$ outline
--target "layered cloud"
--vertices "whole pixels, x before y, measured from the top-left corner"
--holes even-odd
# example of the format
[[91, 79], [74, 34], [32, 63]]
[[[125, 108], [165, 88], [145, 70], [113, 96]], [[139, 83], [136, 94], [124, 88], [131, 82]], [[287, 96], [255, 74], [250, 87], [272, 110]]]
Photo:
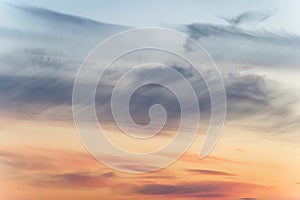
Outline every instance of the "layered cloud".
[[[271, 32], [263, 30], [250, 30], [239, 27], [228, 25], [195, 23], [186, 25], [186, 30], [190, 37], [200, 42], [208, 51], [214, 60], [218, 63], [222, 62], [231, 65], [252, 65], [258, 67], [270, 67], [274, 68], [283, 67], [298, 68], [300, 62], [299, 57], [300, 52], [299, 51], [300, 40], [299, 36], [290, 34], [283, 32]], [[188, 39], [185, 45], [186, 51], [192, 51], [193, 47]]]
[[197, 197], [203, 199], [207, 198], [210, 199], [221, 199], [236, 198], [241, 194], [241, 190], [249, 192], [255, 188], [259, 188], [263, 189], [265, 187], [252, 184], [235, 182], [229, 182], [215, 181], [217, 182], [210, 181], [206, 181], [208, 182], [202, 181], [204, 182], [185, 183], [169, 185], [165, 184], [147, 184], [142, 186], [138, 186], [135, 188], [135, 192], [145, 195], [169, 196], [176, 197], [193, 198]]
[[[275, 156], [277, 148], [267, 149], [269, 143], [250, 147], [243, 143], [235, 146], [234, 157], [227, 148], [223, 155], [216, 154], [205, 159], [200, 167], [196, 155], [184, 155], [177, 165], [152, 174], [142, 175], [133, 175], [110, 171], [86, 153], [61, 149], [27, 147], [17, 148], [0, 146], [1, 187], [14, 183], [13, 187], [19, 186], [31, 188], [40, 199], [38, 191], [45, 189], [71, 191], [79, 200], [81, 191], [94, 195], [91, 199], [105, 198], [103, 194], [116, 199], [138, 198], [151, 199], [230, 199], [252, 200], [260, 199], [263, 193], [267, 196], [281, 194], [276, 188], [267, 187], [259, 183], [277, 185], [289, 183], [298, 186], [300, 181], [287, 177], [284, 183], [273, 183], [274, 179], [288, 175], [286, 165], [292, 165], [283, 159], [284, 165], [261, 160], [261, 156]], [[72, 91], [76, 73], [84, 58], [93, 47], [105, 39], [131, 27], [104, 23], [81, 17], [35, 7], [10, 5], [0, 7], [1, 16], [0, 23], [0, 117], [24, 118], [28, 120], [45, 120], [72, 121]], [[249, 11], [234, 17], [222, 17], [228, 24], [194, 23], [177, 28], [205, 47], [220, 69], [225, 84], [227, 100], [227, 118], [228, 126], [235, 124], [237, 130], [244, 128], [261, 133], [282, 131], [286, 133], [298, 131], [300, 118], [297, 114], [299, 99], [298, 94], [287, 90], [284, 84], [270, 74], [274, 72], [279, 73], [287, 68], [287, 77], [298, 72], [300, 64], [300, 37], [286, 32], [276, 32], [254, 29], [247, 29], [245, 25], [253, 23], [260, 23], [270, 18], [273, 14]], [[181, 115], [180, 106], [175, 94], [159, 84], [150, 84], [137, 89], [130, 100], [130, 112], [134, 121], [143, 124], [149, 123], [149, 108], [154, 104], [162, 104], [169, 115], [166, 127], [171, 132], [177, 125]], [[124, 62], [104, 74], [95, 94], [97, 117], [104, 123], [114, 122], [111, 110], [111, 96], [114, 85], [126, 71], [129, 64]], [[202, 119], [206, 120], [210, 119], [211, 105], [209, 91], [201, 75], [191, 66], [170, 60], [166, 64], [184, 76], [196, 92]], [[128, 81], [135, 82], [155, 77], [165, 84], [183, 85], [181, 81], [171, 76], [163, 67], [154, 65], [134, 72]], [[20, 140], [31, 134], [25, 131], [16, 123], [28, 123], [17, 119], [6, 126], [0, 126], [4, 143], [14, 136]], [[129, 171], [147, 168], [143, 162], [138, 165], [129, 165], [127, 159], [106, 155], [108, 159], [120, 164], [120, 168]], [[54, 131], [64, 134], [65, 129], [49, 129], [42, 136], [43, 143], [50, 145], [59, 140], [47, 141], [47, 137], [55, 137], [49, 132]], [[182, 46], [187, 53], [194, 53], [194, 48], [190, 40], [185, 40]], [[268, 173], [270, 165], [278, 166], [277, 176], [269, 177], [272, 172]], [[258, 147], [266, 151], [259, 155], [252, 148]], [[36, 135], [45, 130], [39, 127], [33, 129]], [[190, 98], [182, 87], [181, 93], [186, 99]], [[121, 91], [122, 95], [128, 92], [125, 86]], [[68, 139], [62, 138], [64, 144], [69, 144]], [[12, 132], [7, 126], [16, 127]], [[267, 166], [256, 169], [259, 164]], [[189, 110], [191, 117], [195, 111]], [[293, 137], [293, 141], [297, 141], [298, 137]], [[277, 151], [284, 152], [284, 147]], [[138, 55], [141, 60], [144, 56]], [[291, 173], [297, 170], [291, 169]]]
[[110, 187], [111, 183], [113, 179], [117, 178], [115, 174], [112, 172], [99, 173], [83, 172], [72, 172], [74, 173], [52, 174], [44, 174], [40, 177], [34, 180], [32, 180], [32, 185], [40, 187], [55, 188], [63, 189], [68, 188], [66, 189], [73, 188], [81, 188], [79, 189], [89, 188], [87, 189], [96, 188], [100, 189], [103, 188]]
[[[183, 199], [199, 197], [208, 198], [224, 198], [235, 197], [247, 192], [251, 194], [253, 190], [257, 191], [267, 187], [245, 182], [215, 181], [209, 181], [201, 180], [190, 182], [183, 182], [186, 177], [179, 177], [170, 170], [162, 170], [153, 174], [141, 174], [135, 175], [109, 171], [106, 167], [102, 166], [90, 156], [86, 153], [63, 150], [58, 150], [47, 148], [21, 147], [16, 148], [0, 147], [0, 154], [1, 176], [3, 180], [11, 182], [12, 180], [16, 183], [36, 188], [65, 190], [88, 191], [97, 191], [108, 190], [110, 195], [120, 195], [124, 197], [137, 197], [146, 196], [152, 198], [164, 199], [172, 196]], [[188, 169], [188, 176], [195, 174], [204, 175], [211, 177], [220, 176], [229, 177], [235, 175], [228, 173], [214, 170], [194, 169]], [[159, 179], [161, 183], [155, 183]], [[167, 182], [172, 181], [172, 184]]]
[[[84, 18], [35, 7], [9, 5], [5, 5], [6, 15], [11, 16], [10, 20], [2, 24], [0, 32], [0, 40], [5, 42], [9, 49], [0, 49], [0, 95], [4, 98], [0, 99], [1, 112], [6, 115], [12, 115], [22, 117], [33, 117], [41, 119], [51, 119], [68, 120], [72, 119], [71, 108], [72, 89], [76, 72], [84, 57], [92, 47], [104, 39], [129, 27], [117, 25], [107, 24]], [[192, 38], [199, 41], [209, 52], [220, 68], [224, 80], [228, 104], [228, 121], [245, 118], [258, 119], [266, 119], [268, 125], [280, 124], [292, 127], [299, 121], [294, 117], [293, 108], [296, 98], [280, 89], [280, 85], [266, 75], [255, 73], [252, 69], [271, 67], [275, 70], [282, 67], [296, 68], [300, 63], [299, 48], [300, 40], [298, 36], [285, 33], [275, 33], [264, 31], [250, 31], [237, 26], [195, 23], [187, 25], [183, 28]], [[176, 121], [180, 116], [180, 108], [175, 96], [165, 88], [157, 85], [149, 85], [138, 89], [134, 94], [131, 103], [130, 108], [133, 119], [137, 122], [145, 123], [149, 121], [148, 110], [154, 103], [160, 103], [166, 108], [169, 119]], [[192, 85], [196, 92], [202, 116], [209, 118], [210, 112], [210, 97], [205, 83], [201, 77], [193, 68], [170, 61], [169, 65], [183, 75]], [[96, 96], [97, 111], [104, 121], [113, 121], [110, 106], [110, 99], [113, 87], [112, 82], [120, 77], [125, 71], [125, 67], [121, 66], [110, 71], [103, 78], [103, 87], [98, 88]], [[237, 25], [251, 21], [261, 21], [267, 19], [271, 15], [252, 12], [246, 12], [234, 18], [226, 20], [231, 24]], [[162, 80], [167, 79], [160, 66], [142, 70], [133, 77], [137, 81], [153, 74]], [[194, 51], [188, 39], [184, 45], [187, 51]], [[168, 84], [170, 80], [180, 85], [180, 81], [170, 78], [164, 81]], [[24, 25], [19, 27], [15, 22], [20, 19]], [[285, 116], [285, 121], [277, 116]], [[31, 29], [23, 28], [27, 26], [34, 27]], [[229, 69], [225, 66], [233, 66]]]

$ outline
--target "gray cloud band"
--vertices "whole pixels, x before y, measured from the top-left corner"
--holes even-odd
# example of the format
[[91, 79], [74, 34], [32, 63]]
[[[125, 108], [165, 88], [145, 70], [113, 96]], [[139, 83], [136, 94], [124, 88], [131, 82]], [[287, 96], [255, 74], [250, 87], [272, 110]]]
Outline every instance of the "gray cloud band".
[[[222, 79], [217, 67], [204, 49], [196, 42], [181, 33], [172, 30], [159, 28], [142, 28], [122, 32], [106, 40], [95, 47], [85, 59], [78, 72], [74, 83], [72, 99], [72, 106], [73, 116], [78, 133], [84, 146], [97, 160], [110, 167], [118, 170], [136, 173], [141, 173], [158, 170], [172, 163], [182, 155], [192, 143], [197, 133], [200, 121], [199, 102], [191, 83], [177, 70], [168, 66], [168, 63], [176, 61], [193, 66], [202, 77], [206, 84], [211, 98], [211, 117], [210, 124], [201, 148], [199, 155], [202, 158], [209, 154], [218, 140], [225, 120], [226, 110], [226, 94]], [[148, 84], [158, 84], [170, 90], [176, 97], [179, 103], [181, 113], [179, 126], [174, 138], [161, 149], [147, 153], [133, 153], [119, 147], [112, 143], [101, 126], [97, 117], [95, 103], [95, 96], [97, 88], [101, 83], [101, 79], [106, 71], [113, 66], [119, 66], [118, 63], [122, 63], [128, 71], [116, 82], [110, 101], [115, 124], [127, 134], [139, 138], [141, 132], [154, 137], [156, 133], [160, 131], [165, 123], [167, 114], [164, 108], [158, 104], [152, 105], [149, 110], [150, 121], [147, 126], [136, 125], [130, 114], [130, 100], [136, 90]], [[129, 78], [132, 74], [136, 75], [140, 69], [146, 68], [150, 65], [160, 66], [163, 76], [154, 75], [139, 79], [139, 81]], [[187, 39], [194, 43], [194, 52], [186, 52], [183, 46]], [[162, 80], [162, 76], [170, 81]], [[194, 111], [192, 116], [190, 110]], [[142, 139], [149, 138], [143, 136]]]

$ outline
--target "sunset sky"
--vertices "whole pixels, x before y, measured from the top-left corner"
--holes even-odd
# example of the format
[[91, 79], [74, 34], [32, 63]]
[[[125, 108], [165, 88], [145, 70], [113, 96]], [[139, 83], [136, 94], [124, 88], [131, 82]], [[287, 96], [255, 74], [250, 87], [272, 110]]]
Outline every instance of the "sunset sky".
[[[240, 1], [176, 1], [134, 1], [52, 1], [22, 0], [0, 1], [0, 200], [56, 200], [107, 199], [112, 200], [141, 199], [172, 199], [269, 200], [300, 200], [300, 85], [299, 81], [300, 67], [300, 28], [299, 1], [254, 0]], [[211, 116], [211, 101], [205, 82], [197, 72], [189, 66], [161, 54], [170, 66], [189, 81], [196, 93], [202, 120], [193, 143], [179, 159], [159, 170], [146, 173], [129, 173], [136, 170], [148, 170], [146, 160], [139, 160], [139, 165], [128, 165], [130, 158], [107, 155], [107, 160], [118, 164], [118, 170], [113, 169], [94, 158], [80, 138], [73, 119], [72, 106], [72, 91], [76, 74], [87, 55], [96, 45], [117, 33], [143, 27], [161, 27], [176, 30], [198, 42], [202, 45], [218, 67], [225, 86], [227, 102], [226, 120], [220, 138], [211, 153], [199, 160], [199, 154]], [[157, 102], [165, 107], [168, 119], [159, 134], [146, 142], [126, 135], [116, 126], [109, 102], [112, 88], [129, 66], [157, 56], [154, 52], [134, 54], [116, 63], [105, 75], [95, 94], [95, 112], [107, 137], [118, 146], [130, 152], [147, 153], [164, 147], [175, 135], [181, 114], [179, 105], [173, 93], [156, 85], [144, 86], [137, 90], [129, 104], [133, 121], [139, 124], [149, 123], [148, 109]], [[146, 66], [125, 80], [128, 85], [122, 85], [122, 92], [126, 93], [131, 82], [155, 78], [167, 84], [173, 82], [180, 84], [161, 66]], [[189, 40], [173, 41], [179, 44], [183, 52], [193, 55], [194, 49]], [[87, 74], [87, 86], [96, 69], [92, 67]], [[188, 103], [190, 97], [183, 88], [180, 93]], [[168, 154], [160, 155], [162, 159], [172, 157], [176, 150]], [[189, 110], [190, 121], [197, 114], [195, 110]], [[95, 57], [99, 67], [104, 62], [102, 58]], [[118, 46], [106, 51], [115, 52]], [[189, 131], [191, 127], [185, 126], [183, 130]], [[147, 135], [141, 130], [140, 136]], [[124, 120], [125, 126], [131, 127]]]

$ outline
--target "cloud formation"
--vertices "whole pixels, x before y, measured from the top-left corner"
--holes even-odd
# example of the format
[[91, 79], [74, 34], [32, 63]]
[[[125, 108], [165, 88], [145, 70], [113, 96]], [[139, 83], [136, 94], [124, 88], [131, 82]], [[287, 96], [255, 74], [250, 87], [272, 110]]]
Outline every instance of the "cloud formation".
[[221, 171], [210, 170], [200, 169], [188, 169], [188, 171], [196, 174], [205, 175], [220, 176], [237, 176], [234, 174]]
[[[84, 18], [35, 7], [9, 5], [7, 11], [18, 13], [11, 18], [24, 21], [24, 25], [32, 25], [32, 19], [37, 20], [36, 27], [29, 32], [21, 27], [14, 27], [10, 28], [4, 27], [0, 31], [0, 40], [15, 48], [0, 52], [0, 93], [2, 97], [0, 101], [2, 115], [12, 115], [22, 117], [36, 117], [40, 119], [72, 120], [71, 105], [72, 88], [76, 72], [83, 58], [95, 44], [113, 34], [129, 28], [124, 26], [107, 24]], [[275, 82], [263, 75], [248, 71], [238, 65], [265, 68], [272, 66], [272, 68], [299, 66], [300, 62], [300, 37], [286, 33], [282, 34], [263, 31], [250, 31], [236, 26], [196, 23], [185, 26], [187, 32], [193, 39], [198, 40], [203, 44], [220, 67], [225, 84], [228, 103], [228, 121], [250, 117], [254, 118], [258, 116], [268, 119], [277, 125], [279, 120], [284, 124], [288, 124], [291, 128], [298, 120], [291, 121], [292, 103], [293, 99], [289, 101], [282, 97], [290, 95], [282, 92]], [[130, 103], [130, 110], [133, 118], [136, 122], [145, 124], [149, 122], [148, 110], [154, 103], [160, 103], [166, 108], [170, 122], [177, 121], [180, 116], [180, 108], [175, 96], [164, 87], [152, 84], [138, 89], [134, 94]], [[110, 99], [115, 82], [124, 72], [125, 67], [119, 65], [117, 68], [109, 71], [103, 78], [103, 85], [99, 86], [96, 95], [96, 106], [99, 119], [105, 121], [113, 121], [110, 105]], [[199, 74], [191, 67], [169, 61], [168, 65], [180, 73], [189, 81], [196, 92], [202, 117], [208, 119], [210, 114], [210, 97], [205, 83]], [[137, 81], [152, 76], [158, 77], [166, 83], [174, 82], [180, 84], [179, 80], [172, 80], [171, 76], [163, 75], [165, 71], [158, 67], [153, 67], [141, 71], [131, 78]], [[254, 13], [250, 13], [239, 16], [235, 23], [242, 23], [250, 19]], [[186, 50], [192, 50], [188, 40], [185, 44]], [[223, 66], [238, 66], [232, 71]], [[285, 116], [286, 120], [278, 119], [278, 115]], [[45, 30], [44, 23], [48, 25]]]
[[32, 185], [40, 187], [55, 188], [61, 188], [59, 189], [68, 188], [82, 188], [80, 189], [89, 188], [96, 188], [100, 189], [104, 187], [108, 187], [111, 180], [115, 179], [116, 175], [112, 172], [99, 173], [83, 172], [71, 172], [73, 173], [53, 174], [44, 174], [40, 177], [37, 179], [32, 180]]
[[[273, 32], [257, 30], [253, 30], [253, 31], [230, 25], [207, 24], [201, 23], [186, 24], [186, 32], [191, 38], [197, 41], [206, 48], [209, 53], [218, 65], [247, 65], [266, 68], [268, 67], [277, 68], [283, 67], [296, 68], [300, 65], [300, 61], [299, 57], [300, 53], [299, 49], [300, 43], [300, 37], [298, 36], [282, 32]], [[194, 47], [188, 38], [184, 46], [187, 52], [193, 51]]]
[[[45, 76], [42, 74], [38, 76], [0, 75], [0, 95], [4, 97], [0, 99], [0, 104], [3, 107], [2, 112], [10, 115], [29, 118], [27, 117], [55, 120], [72, 120], [72, 95], [73, 81], [71, 77], [49, 76]], [[288, 100], [283, 96], [284, 92], [279, 90], [277, 84], [267, 79], [263, 76], [252, 74], [243, 74], [233, 71], [223, 73], [228, 105], [227, 120], [229, 121], [257, 116], [269, 118], [270, 123], [278, 124], [275, 113], [286, 116], [287, 120], [291, 114], [291, 106], [287, 106]], [[133, 119], [136, 123], [147, 124], [150, 119], [148, 113], [150, 107], [157, 103], [163, 105], [167, 112], [168, 116], [167, 126], [175, 126], [180, 118], [180, 107], [176, 96], [167, 89], [159, 85], [152, 84], [144, 86], [135, 91], [131, 99], [129, 108]], [[111, 110], [110, 100], [114, 85], [111, 80], [118, 80], [122, 73], [121, 69], [109, 71], [103, 78], [104, 82], [98, 87], [96, 94], [96, 110], [100, 121], [107, 122], [114, 122]], [[202, 78], [194, 69], [184, 66], [172, 65], [172, 67], [182, 73], [191, 84], [196, 92], [202, 117], [202, 119], [209, 118], [210, 114], [210, 98], [208, 90]], [[159, 68], [146, 69], [141, 71], [133, 77], [134, 81], [138, 81], [143, 78], [152, 73], [156, 74], [157, 78], [165, 79], [163, 69]], [[174, 80], [180, 86], [180, 81]], [[191, 117], [194, 111], [190, 110]], [[292, 123], [290, 120], [283, 123]], [[127, 92], [125, 87], [123, 93]], [[167, 80], [164, 83], [169, 84]]]
[[271, 17], [273, 14], [266, 12], [262, 12], [248, 11], [240, 14], [235, 17], [230, 18], [222, 16], [220, 18], [224, 19], [228, 24], [233, 25], [239, 25], [247, 23], [254, 22], [259, 23], [264, 21]]
[[249, 192], [254, 188], [264, 188], [264, 186], [253, 185], [255, 184], [234, 182], [210, 181], [206, 182], [204, 181], [202, 182], [186, 183], [170, 185], [172, 184], [148, 184], [140, 186], [135, 187], [134, 191], [139, 194], [163, 196], [163, 195], [177, 197], [192, 198], [196, 197], [209, 198], [232, 198], [236, 197], [236, 193], [242, 189]]
[[257, 198], [240, 198], [240, 200], [257, 200]]

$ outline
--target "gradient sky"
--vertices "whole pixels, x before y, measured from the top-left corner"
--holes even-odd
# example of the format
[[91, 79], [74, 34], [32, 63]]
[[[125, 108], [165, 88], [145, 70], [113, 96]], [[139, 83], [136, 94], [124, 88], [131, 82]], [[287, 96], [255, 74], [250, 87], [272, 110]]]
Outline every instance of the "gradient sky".
[[[274, 199], [293, 200], [300, 199], [300, 132], [300, 86], [299, 82], [300, 64], [300, 33], [298, 9], [300, 5], [299, 1], [196, 1], [90, 1], [40, 1], [30, 0], [26, 2], [14, 0], [0, 2], [0, 199], [10, 200], [61, 199], [201, 199]], [[135, 27], [146, 27], [157, 26], [172, 28], [189, 36], [203, 45], [220, 69], [225, 84], [227, 99], [227, 117], [221, 138], [209, 156], [201, 160], [198, 159], [199, 146], [208, 127], [207, 121], [210, 117], [210, 100], [204, 83], [190, 67], [171, 60], [172, 68], [183, 74], [197, 90], [197, 98], [203, 103], [199, 105], [204, 122], [195, 141], [186, 153], [175, 163], [159, 171], [143, 174], [133, 174], [113, 170], [97, 161], [86, 151], [79, 138], [72, 117], [72, 89], [75, 75], [84, 58], [96, 44], [117, 33]], [[145, 113], [151, 104], [157, 101], [162, 103], [170, 115], [170, 123], [161, 133], [166, 135], [153, 139], [153, 145], [148, 146], [125, 138], [113, 122], [111, 110], [107, 103], [113, 85], [130, 64], [131, 59], [141, 58], [137, 55], [117, 64], [104, 77], [104, 88], [98, 90], [96, 94], [97, 113], [104, 124], [104, 128], [112, 140], [122, 147], [139, 152], [150, 152], [153, 147], [158, 148], [174, 134], [173, 124], [180, 114], [173, 95], [159, 88], [142, 88], [137, 92], [132, 104], [132, 117], [139, 123], [149, 122]], [[134, 82], [154, 76], [166, 82], [170, 79], [161, 68], [154, 66], [140, 71], [131, 78]], [[193, 52], [193, 47], [188, 40], [182, 42], [182, 49]], [[131, 166], [123, 165], [124, 170], [129, 170], [139, 166]], [[114, 160], [120, 158], [109, 157]]]
[[74, 1], [70, 4], [68, 0], [57, 1], [45, 0], [47, 1], [29, 0], [26, 4], [22, 1], [8, 1], [16, 4], [38, 6], [65, 13], [86, 17], [100, 21], [109, 23], [143, 27], [144, 26], [166, 26], [199, 22], [204, 22], [208, 23], [212, 22], [219, 23], [224, 23], [216, 17], [221, 15], [233, 17], [246, 11], [255, 11], [268, 12], [277, 14], [257, 27], [279, 31], [287, 31], [291, 33], [300, 33], [300, 28], [296, 24], [299, 19], [299, 15], [297, 15], [298, 7], [300, 6], [297, 0], [282, 1], [278, 0], [262, 0], [264, 1], [254, 0], [238, 1], [230, 0], [225, 4], [221, 1], [216, 0], [210, 1], [199, 1], [195, 0], [181, 1], [176, 1], [168, 0], [162, 1], [156, 0], [147, 2], [135, 0], [130, 0], [130, 2], [125, 2], [116, 0], [108, 1]]

